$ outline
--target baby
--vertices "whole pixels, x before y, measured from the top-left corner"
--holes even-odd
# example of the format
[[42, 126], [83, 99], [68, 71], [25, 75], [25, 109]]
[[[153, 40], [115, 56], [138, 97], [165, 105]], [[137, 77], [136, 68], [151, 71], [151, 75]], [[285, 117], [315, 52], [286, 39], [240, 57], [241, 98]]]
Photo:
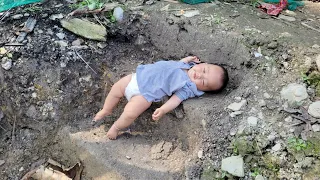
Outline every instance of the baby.
[[189, 98], [203, 95], [206, 92], [217, 92], [225, 88], [229, 80], [227, 70], [221, 66], [211, 64], [203, 63], [195, 56], [189, 56], [178, 61], [160, 61], [153, 64], [141, 65], [138, 66], [135, 73], [128, 75], [124, 77], [114, 84], [106, 98], [103, 108], [94, 116], [94, 121], [101, 120], [102, 118], [111, 114], [113, 109], [124, 95], [128, 101], [123, 112], [119, 118], [108, 131], [107, 136], [110, 139], [116, 139], [120, 130], [124, 129], [131, 125], [137, 117], [150, 107], [151, 103], [160, 101], [165, 96], [171, 96], [169, 100], [160, 107], [155, 110], [152, 116], [152, 120], [159, 120], [164, 115], [174, 109], [183, 101]]

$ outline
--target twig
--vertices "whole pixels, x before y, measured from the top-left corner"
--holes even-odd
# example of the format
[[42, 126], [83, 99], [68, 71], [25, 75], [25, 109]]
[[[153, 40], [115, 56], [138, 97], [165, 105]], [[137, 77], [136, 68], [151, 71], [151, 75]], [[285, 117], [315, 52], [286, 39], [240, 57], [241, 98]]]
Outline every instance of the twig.
[[12, 8], [9, 9], [4, 13], [0, 19], [0, 23], [3, 19], [4, 21], [4, 17], [5, 19], [8, 13], [11, 9]]
[[320, 33], [320, 30], [313, 27], [309, 25], [304, 22], [301, 22], [302, 25], [306, 27], [311, 29]]
[[90, 10], [86, 7], [87, 8], [83, 8], [77, 9], [72, 12], [68, 14], [68, 17], [80, 14], [88, 14], [93, 13], [91, 14], [99, 13], [107, 11], [111, 11], [112, 10], [116, 7], [120, 5], [117, 3], [107, 3], [109, 4], [105, 4], [102, 8], [98, 9]]
[[4, 127], [0, 125], [0, 128], [4, 130], [5, 131], [7, 131]]
[[180, 2], [176, 0], [164, 0], [165, 2], [178, 3]]
[[195, 8], [187, 8], [183, 9], [169, 9], [165, 11], [180, 11], [183, 10], [181, 11], [194, 10], [198, 10]]
[[77, 56], [84, 62], [85, 62], [85, 63], [95, 74], [99, 74], [84, 60], [80, 54], [77, 54], [79, 53], [75, 50], [74, 50]]
[[103, 25], [99, 19], [96, 14], [93, 14], [94, 17], [101, 26], [103, 26]]
[[12, 137], [12, 145], [14, 143], [15, 139], [15, 133], [16, 119], [16, 115], [13, 116], [14, 121], [13, 124]]

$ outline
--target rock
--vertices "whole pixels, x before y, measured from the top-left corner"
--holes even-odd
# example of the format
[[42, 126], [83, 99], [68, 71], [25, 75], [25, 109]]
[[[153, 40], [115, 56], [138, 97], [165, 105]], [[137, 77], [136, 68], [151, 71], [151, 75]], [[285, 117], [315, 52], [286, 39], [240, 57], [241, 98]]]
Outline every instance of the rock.
[[233, 136], [237, 133], [237, 129], [236, 128], [232, 128], [230, 131], [230, 135]]
[[19, 173], [20, 172], [24, 171], [24, 167], [22, 167], [19, 169]]
[[319, 49], [320, 47], [318, 44], [315, 44], [311, 47], [314, 49]]
[[97, 43], [97, 47], [99, 47], [101, 49], [105, 48], [107, 45], [108, 44], [102, 43]]
[[236, 102], [229, 105], [227, 108], [233, 111], [239, 111], [240, 110], [242, 106], [243, 106], [248, 102], [245, 100], [240, 101], [242, 102], [236, 103]]
[[61, 14], [54, 14], [49, 17], [51, 20], [62, 19], [65, 17], [60, 13]]
[[198, 15], [200, 15], [200, 11], [198, 10], [190, 10], [192, 11], [188, 11], [183, 14], [184, 17], [189, 17], [187, 18], [192, 17]]
[[305, 99], [306, 100], [308, 97], [307, 88], [302, 85], [294, 83], [292, 83], [288, 85], [281, 90], [281, 98], [287, 100], [289, 107], [295, 108], [301, 106]]
[[312, 116], [316, 118], [320, 118], [320, 101], [315, 101], [317, 102], [314, 102], [310, 105], [308, 109], [308, 113]]
[[250, 126], [255, 127], [253, 126], [257, 126], [258, 118], [256, 117], [251, 116], [247, 118], [247, 122], [249, 125]]
[[253, 147], [255, 147], [253, 143], [254, 142], [250, 140], [249, 141], [247, 136], [243, 136], [239, 137], [236, 137], [236, 138], [232, 140], [232, 146], [237, 149], [237, 150], [239, 154], [240, 155], [245, 156], [250, 153], [255, 152], [255, 148]]
[[61, 25], [66, 29], [78, 35], [86, 38], [89, 39], [101, 41], [106, 41], [106, 38], [107, 32], [105, 27], [91, 22], [89, 21], [82, 20], [77, 18], [72, 18], [74, 19], [62, 20], [61, 21]]
[[10, 70], [12, 66], [12, 60], [6, 57], [3, 57], [2, 60], [1, 64], [2, 68], [6, 70]]
[[0, 165], [1, 167], [4, 163], [5, 165], [5, 160], [0, 160]]
[[267, 45], [268, 49], [276, 49], [278, 47], [278, 43], [276, 42], [272, 42]]
[[31, 118], [36, 119], [37, 114], [38, 114], [35, 106], [33, 105], [31, 105], [28, 109], [26, 113], [27, 117]]
[[242, 111], [236, 111], [231, 113], [230, 112], [230, 117], [235, 117], [242, 114], [244, 112]]
[[29, 13], [25, 13], [24, 16], [25, 17], [29, 17], [31, 15]]
[[201, 159], [203, 158], [203, 150], [199, 150], [201, 151], [198, 151], [198, 158]]
[[147, 43], [147, 41], [146, 41], [144, 36], [140, 35], [138, 35], [134, 43], [134, 44], [138, 45], [142, 45]]
[[289, 116], [285, 118], [285, 122], [292, 122], [293, 120], [294, 119], [290, 116]]
[[68, 46], [68, 43], [65, 41], [61, 41], [63, 40], [60, 41], [56, 41], [54, 42], [60, 46], [60, 47], [64, 48]]
[[56, 36], [61, 40], [65, 38], [65, 34], [63, 33], [57, 33]]
[[72, 46], [81, 46], [84, 42], [84, 40], [80, 39], [78, 39], [72, 42]]
[[126, 156], [127, 159], [130, 160], [131, 160], [131, 157], [130, 156]]
[[316, 57], [316, 61], [315, 59], [317, 66], [319, 72], [320, 70], [320, 54]]
[[224, 171], [226, 171], [232, 175], [239, 177], [244, 177], [244, 165], [243, 158], [240, 156], [233, 156], [223, 159], [222, 160], [221, 169]]
[[12, 19], [13, 19], [17, 20], [22, 18], [23, 16], [23, 14], [17, 14], [13, 16], [12, 15]]
[[281, 147], [281, 143], [278, 143], [272, 147], [272, 151], [276, 152], [281, 150], [282, 146]]
[[295, 16], [296, 16], [296, 13], [294, 11], [286, 10], [283, 12], [288, 15]]
[[266, 104], [265, 100], [262, 99], [258, 101], [260, 107], [262, 107], [266, 106]]
[[255, 180], [265, 180], [265, 178], [261, 175], [257, 175], [255, 178]]
[[315, 132], [319, 132], [320, 130], [320, 125], [319, 124], [316, 124], [312, 125], [312, 130]]
[[293, 17], [288, 16], [280, 14], [278, 17], [278, 18], [291, 22], [293, 22], [297, 20]]
[[7, 50], [3, 47], [1, 47], [0, 50], [0, 54], [3, 55], [7, 53]]
[[114, 16], [117, 22], [122, 22], [123, 20], [123, 14], [124, 12], [122, 8], [121, 7], [118, 7], [114, 8], [113, 12], [113, 16]]
[[282, 60], [286, 60], [284, 61], [288, 60], [289, 56], [289, 55], [285, 53], [280, 56], [284, 59]]
[[269, 99], [271, 98], [271, 95], [267, 94], [269, 93], [265, 93], [263, 94], [264, 98]]

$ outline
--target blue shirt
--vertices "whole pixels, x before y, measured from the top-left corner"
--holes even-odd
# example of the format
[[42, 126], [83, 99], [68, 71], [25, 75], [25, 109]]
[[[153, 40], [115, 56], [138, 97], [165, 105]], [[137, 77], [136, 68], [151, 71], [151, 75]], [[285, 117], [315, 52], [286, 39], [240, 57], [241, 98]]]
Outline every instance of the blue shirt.
[[204, 92], [198, 90], [195, 83], [191, 81], [188, 75], [183, 69], [189, 69], [195, 64], [191, 63], [189, 64], [179, 61], [159, 61], [153, 64], [141, 65], [137, 67], [136, 73], [139, 90], [142, 96], [145, 97], [148, 102], [155, 102], [160, 101], [162, 97], [166, 96], [170, 96], [173, 94], [177, 95], [182, 101], [196, 96], [200, 96], [204, 94]]

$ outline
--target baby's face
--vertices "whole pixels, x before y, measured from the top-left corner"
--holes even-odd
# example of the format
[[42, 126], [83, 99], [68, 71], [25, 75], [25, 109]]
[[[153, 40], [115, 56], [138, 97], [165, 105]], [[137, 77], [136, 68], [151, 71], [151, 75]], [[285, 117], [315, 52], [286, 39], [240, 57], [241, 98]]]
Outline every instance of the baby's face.
[[197, 64], [190, 69], [188, 71], [188, 75], [192, 82], [196, 84], [198, 90], [205, 91], [211, 91], [219, 89], [222, 85], [222, 80], [223, 72], [222, 68], [216, 65], [209, 64], [205, 63], [200, 63], [202, 64]]

